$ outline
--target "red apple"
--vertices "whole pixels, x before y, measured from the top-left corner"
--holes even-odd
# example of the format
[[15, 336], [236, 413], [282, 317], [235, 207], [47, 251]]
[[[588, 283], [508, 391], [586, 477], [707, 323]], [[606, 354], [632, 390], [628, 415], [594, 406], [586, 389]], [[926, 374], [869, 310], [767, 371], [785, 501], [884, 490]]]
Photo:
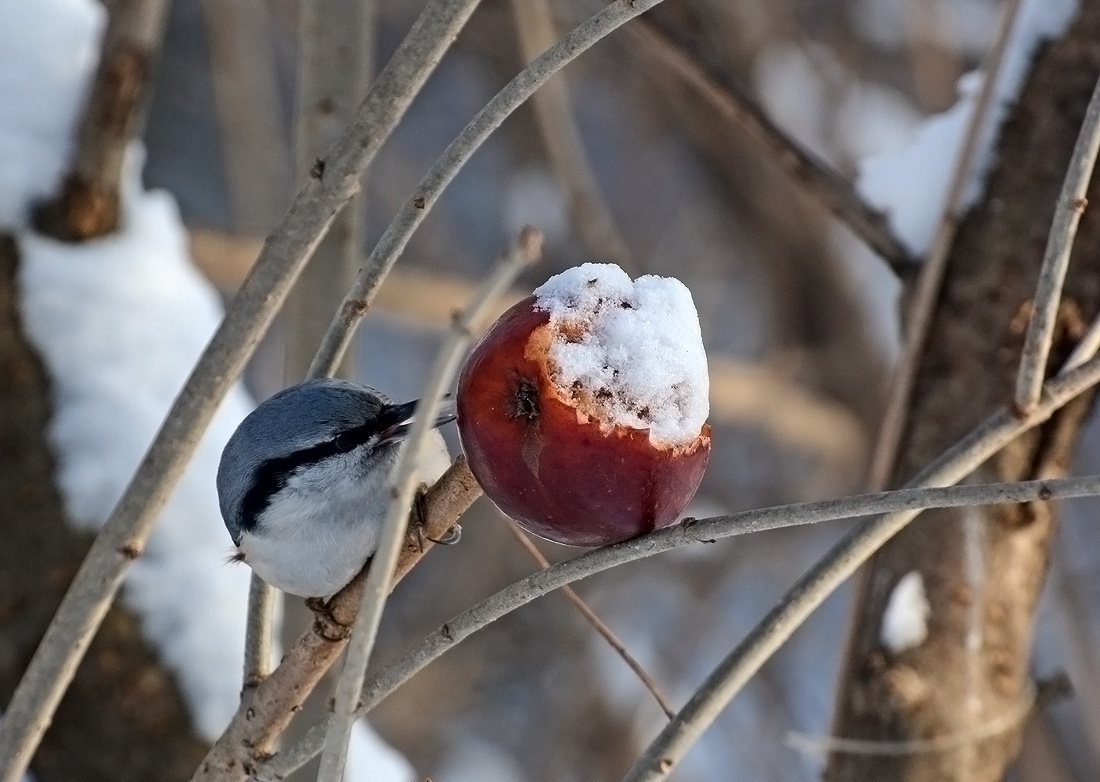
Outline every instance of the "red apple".
[[583, 388], [575, 381], [566, 393], [555, 383], [550, 347], [555, 337], [574, 342], [578, 335], [569, 332], [586, 328], [583, 319], [551, 324], [551, 314], [532, 296], [509, 309], [478, 342], [461, 371], [456, 395], [459, 434], [473, 474], [496, 505], [528, 531], [555, 542], [581, 546], [599, 546], [626, 540], [673, 523], [693, 496], [703, 476], [710, 450], [710, 428], [704, 423], [691, 441], [678, 444], [654, 442], [649, 429], [626, 426], [608, 419], [598, 403], [606, 388]]

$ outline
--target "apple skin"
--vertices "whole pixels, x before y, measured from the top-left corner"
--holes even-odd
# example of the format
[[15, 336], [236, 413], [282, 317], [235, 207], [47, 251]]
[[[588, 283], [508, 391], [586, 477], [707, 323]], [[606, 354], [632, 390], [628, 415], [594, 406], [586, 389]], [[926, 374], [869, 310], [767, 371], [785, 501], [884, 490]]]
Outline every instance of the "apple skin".
[[650, 442], [648, 430], [617, 426], [605, 427], [566, 403], [548, 375], [544, 358], [549, 339], [549, 314], [536, 308], [534, 297], [529, 297], [509, 309], [478, 342], [460, 372], [456, 398], [459, 433], [471, 470], [487, 495], [503, 511], [531, 533], [558, 543], [579, 546], [601, 546], [629, 539], [673, 523], [695, 493], [704, 474], [710, 451], [710, 429], [705, 424], [697, 438], [686, 446], [656, 446]]

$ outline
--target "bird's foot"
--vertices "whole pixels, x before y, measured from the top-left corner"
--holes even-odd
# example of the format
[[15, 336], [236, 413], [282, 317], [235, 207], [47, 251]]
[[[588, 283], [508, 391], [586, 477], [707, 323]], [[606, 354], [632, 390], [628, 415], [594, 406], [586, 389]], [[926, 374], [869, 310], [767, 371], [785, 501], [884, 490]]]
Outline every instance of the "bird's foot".
[[444, 545], [452, 545], [458, 543], [461, 537], [462, 530], [460, 525], [456, 523], [438, 538], [433, 538], [426, 535], [425, 530], [428, 522], [427, 495], [427, 484], [422, 484], [417, 490], [413, 503], [413, 518], [412, 531], [416, 539], [416, 544], [419, 552], [423, 553], [425, 549], [424, 542], [428, 541], [435, 544]]

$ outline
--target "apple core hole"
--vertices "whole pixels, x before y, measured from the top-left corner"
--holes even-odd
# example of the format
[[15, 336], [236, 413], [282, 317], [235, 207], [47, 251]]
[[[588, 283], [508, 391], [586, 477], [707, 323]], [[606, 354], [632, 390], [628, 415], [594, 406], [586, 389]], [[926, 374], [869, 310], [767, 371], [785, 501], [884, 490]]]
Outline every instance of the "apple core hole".
[[530, 420], [536, 420], [540, 414], [537, 386], [531, 381], [523, 379], [516, 379], [513, 384], [512, 401], [512, 417]]

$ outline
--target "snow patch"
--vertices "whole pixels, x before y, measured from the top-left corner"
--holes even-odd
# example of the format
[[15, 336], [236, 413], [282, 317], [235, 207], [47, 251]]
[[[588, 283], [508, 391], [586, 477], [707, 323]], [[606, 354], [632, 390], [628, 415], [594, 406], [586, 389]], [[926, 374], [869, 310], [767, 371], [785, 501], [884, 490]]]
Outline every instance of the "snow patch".
[[888, 601], [880, 632], [880, 640], [889, 651], [895, 654], [917, 647], [926, 640], [928, 632], [927, 624], [931, 609], [927, 599], [921, 574], [917, 571], [911, 571], [901, 578], [895, 586]]
[[0, 228], [15, 228], [25, 224], [32, 203], [54, 192], [70, 157], [76, 121], [86, 85], [97, 64], [99, 41], [107, 18], [103, 4], [89, 0], [38, 0], [31, 2], [12, 0], [0, 3], [0, 179]]
[[686, 445], [696, 439], [709, 414], [709, 376], [698, 317], [689, 289], [677, 279], [646, 275], [634, 281], [617, 265], [587, 263], [556, 275], [535, 291], [537, 307], [549, 313], [553, 341], [549, 349], [552, 379], [564, 396], [573, 397], [578, 407], [596, 410], [601, 421], [637, 429], [648, 429], [654, 444]]
[[[864, 159], [859, 166], [857, 188], [869, 202], [887, 212], [900, 238], [915, 255], [924, 256], [930, 248], [936, 228], [946, 206], [949, 185], [982, 82], [982, 74], [974, 72], [959, 80], [959, 100], [950, 110], [929, 118], [919, 126], [907, 145]], [[964, 191], [962, 213], [970, 208], [982, 194], [987, 174], [994, 164], [994, 146], [999, 129], [1011, 103], [1017, 98], [1031, 66], [1032, 57], [1040, 43], [1064, 33], [1077, 12], [1078, 0], [1024, 0], [1011, 33], [972, 171]]]
[[907, 6], [910, 0], [858, 0], [848, 6], [849, 19], [855, 29], [864, 39], [883, 47], [900, 48], [910, 46], [914, 39], [952, 48], [961, 53], [979, 55], [987, 49], [996, 30], [1001, 4], [993, 0], [924, 0], [919, 11]]
[[[24, 328], [50, 370], [55, 410], [48, 434], [58, 462], [58, 480], [70, 519], [82, 528], [96, 530], [106, 520], [148, 447], [175, 396], [222, 316], [218, 296], [190, 265], [185, 236], [172, 198], [163, 192], [142, 193], [138, 179], [138, 154], [131, 153], [126, 179], [122, 232], [82, 244], [62, 243], [29, 233], [21, 236], [20, 294]], [[133, 564], [125, 589], [126, 602], [139, 613], [146, 636], [161, 649], [166, 663], [176, 674], [203, 738], [215, 739], [237, 708], [249, 573], [247, 569], [225, 565], [228, 542], [213, 489], [213, 477], [224, 442], [253, 405], [239, 385], [230, 392], [149, 539], [145, 553]]]
[[[21, 258], [18, 283], [23, 327], [51, 376], [54, 414], [48, 435], [58, 463], [58, 482], [69, 517], [79, 527], [96, 531], [105, 522], [155, 435], [164, 416], [223, 315], [218, 295], [190, 264], [186, 236], [174, 200], [165, 192], [144, 192], [140, 183], [141, 147], [132, 145], [124, 174], [120, 232], [82, 244], [63, 244], [27, 231], [17, 234]], [[213, 480], [223, 444], [254, 404], [238, 384], [229, 393], [127, 579], [123, 597], [141, 620], [143, 631], [177, 679], [201, 737], [215, 740], [237, 709], [250, 571], [225, 564], [231, 546], [218, 509]], [[0, 229], [24, 229], [34, 202], [55, 192], [71, 158], [75, 125], [90, 76], [94, 71], [106, 16], [102, 4], [88, 0], [43, 0], [0, 4]], [[362, 724], [355, 732], [349, 762], [366, 779], [408, 782], [413, 774]]]
[[[25, 331], [43, 358], [52, 378], [55, 410], [48, 434], [58, 462], [58, 480], [69, 517], [80, 527], [95, 530], [102, 526], [127, 485], [175, 397], [223, 316], [218, 294], [190, 263], [186, 236], [173, 199], [165, 192], [143, 192], [140, 183], [141, 148], [135, 144], [129, 153], [123, 192], [123, 225], [119, 234], [79, 244], [62, 243], [29, 233], [21, 235], [20, 295]], [[239, 697], [249, 576], [247, 567], [226, 564], [232, 546], [220, 517], [214, 479], [225, 442], [254, 404], [239, 383], [227, 395], [148, 540], [144, 554], [132, 565], [124, 590], [125, 601], [140, 617], [143, 631], [176, 676], [201, 736], [210, 742], [219, 736], [237, 709]], [[412, 773], [363, 725], [353, 746], [369, 755], [352, 755], [349, 763], [371, 771], [358, 778], [407, 782]]]

